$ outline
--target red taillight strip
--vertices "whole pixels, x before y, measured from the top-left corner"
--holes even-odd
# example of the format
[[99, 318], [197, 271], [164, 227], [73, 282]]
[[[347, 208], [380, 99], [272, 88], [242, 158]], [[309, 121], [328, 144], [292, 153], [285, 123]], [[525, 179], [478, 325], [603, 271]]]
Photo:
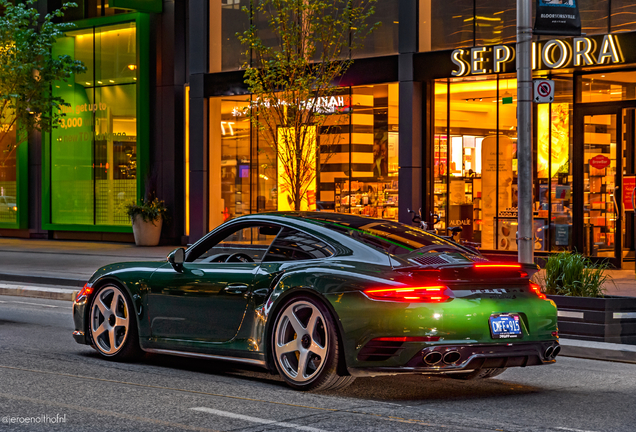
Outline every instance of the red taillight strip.
[[399, 288], [377, 289], [365, 290], [365, 293], [369, 294], [373, 293], [392, 292], [402, 292], [406, 293], [410, 292], [414, 292], [417, 290], [434, 291], [438, 292], [442, 291], [447, 288], [444, 286], [433, 286], [429, 287], [421, 287], [403, 288]]
[[493, 269], [500, 268], [521, 269], [521, 265], [519, 264], [475, 264], [474, 267], [477, 268], [489, 268]]
[[536, 294], [540, 299], [547, 299], [546, 295], [545, 294], [541, 292], [541, 286], [535, 283], [531, 282], [529, 282], [529, 286], [530, 290]]
[[401, 302], [431, 303], [448, 301], [452, 297], [447, 294], [447, 286], [426, 286], [424, 287], [385, 288], [377, 289], [369, 289], [364, 291], [364, 294], [371, 299], [378, 300]]
[[409, 337], [384, 337], [374, 338], [373, 341], [394, 342], [432, 342], [437, 341], [441, 338], [438, 336], [411, 336]]

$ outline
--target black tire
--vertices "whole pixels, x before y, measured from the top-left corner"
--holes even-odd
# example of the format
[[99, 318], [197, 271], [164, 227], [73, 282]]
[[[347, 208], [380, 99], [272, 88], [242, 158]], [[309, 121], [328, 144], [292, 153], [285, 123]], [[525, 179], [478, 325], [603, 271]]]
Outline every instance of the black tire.
[[[116, 284], [107, 284], [97, 289], [91, 298], [88, 315], [87, 329], [91, 345], [103, 358], [116, 361], [135, 361], [144, 355], [140, 347], [135, 310], [131, 299], [126, 290]], [[126, 325], [122, 325], [125, 321]]]
[[454, 379], [463, 380], [467, 380], [486, 379], [494, 377], [499, 375], [503, 373], [507, 368], [488, 368], [486, 369], [479, 369], [472, 372], [467, 373], [447, 374], [446, 376]]
[[289, 386], [297, 390], [305, 391], [314, 390], [340, 390], [350, 385], [354, 381], [354, 377], [338, 373], [343, 354], [336, 325], [332, 316], [323, 303], [311, 296], [301, 295], [288, 299], [279, 310], [271, 330], [270, 349], [274, 363], [279, 374]]

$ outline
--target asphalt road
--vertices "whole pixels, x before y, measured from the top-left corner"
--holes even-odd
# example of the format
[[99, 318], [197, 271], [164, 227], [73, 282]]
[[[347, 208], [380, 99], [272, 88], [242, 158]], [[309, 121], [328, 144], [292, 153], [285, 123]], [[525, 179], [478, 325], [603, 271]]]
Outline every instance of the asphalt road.
[[[566, 358], [559, 358], [556, 365], [511, 369], [495, 379], [467, 382], [410, 375], [359, 379], [343, 392], [301, 393], [289, 390], [278, 377], [256, 370], [240, 369], [228, 364], [155, 355], [132, 365], [101, 360], [91, 348], [76, 344], [71, 336], [72, 324], [69, 302], [0, 296], [0, 430], [37, 431], [258, 431], [301, 430], [311, 432], [334, 431], [580, 431], [635, 431], [636, 425], [636, 365]], [[25, 418], [31, 418], [31, 424], [19, 423]]]

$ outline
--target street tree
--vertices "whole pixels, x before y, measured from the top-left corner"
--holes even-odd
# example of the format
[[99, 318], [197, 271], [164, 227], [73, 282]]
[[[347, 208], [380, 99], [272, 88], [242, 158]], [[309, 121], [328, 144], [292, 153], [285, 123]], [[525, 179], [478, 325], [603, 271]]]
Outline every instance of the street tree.
[[19, 145], [27, 139], [28, 133], [34, 130], [49, 131], [57, 126], [62, 115], [61, 106], [69, 106], [59, 97], [53, 95], [51, 89], [52, 83], [59, 80], [66, 80], [76, 74], [87, 70], [81, 61], [73, 60], [69, 55], [53, 56], [51, 51], [53, 44], [74, 24], [57, 22], [68, 8], [78, 6], [74, 3], [66, 3], [59, 9], [47, 14], [43, 18], [34, 6], [37, 0], [14, 1], [0, 0], [0, 166], [3, 166], [12, 156]]
[[[243, 67], [245, 71], [244, 79], [252, 95], [250, 107], [245, 113], [262, 138], [277, 156], [279, 186], [278, 199], [285, 199], [293, 210], [308, 208], [308, 192], [316, 182], [317, 164], [326, 162], [332, 153], [331, 149], [337, 142], [339, 134], [330, 134], [328, 130], [338, 126], [338, 120], [332, 119], [347, 117], [338, 114], [347, 113], [349, 103], [344, 103], [343, 90], [339, 85], [342, 76], [352, 64], [351, 52], [361, 47], [364, 40], [379, 24], [371, 22], [376, 0], [251, 0], [250, 7], [242, 8], [249, 16], [251, 25], [245, 32], [237, 34], [248, 58]], [[273, 161], [269, 167], [277, 165]]]

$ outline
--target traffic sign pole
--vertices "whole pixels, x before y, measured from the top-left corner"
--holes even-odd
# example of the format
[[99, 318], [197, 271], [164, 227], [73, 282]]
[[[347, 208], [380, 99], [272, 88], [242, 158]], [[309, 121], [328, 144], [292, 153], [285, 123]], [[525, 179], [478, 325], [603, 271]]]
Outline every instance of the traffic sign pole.
[[531, 20], [532, 12], [530, 0], [517, 0], [517, 90], [518, 108], [517, 123], [518, 145], [517, 149], [518, 169], [518, 260], [522, 263], [534, 263], [533, 217], [533, 187], [532, 116], [533, 90], [531, 56], [532, 31]]

